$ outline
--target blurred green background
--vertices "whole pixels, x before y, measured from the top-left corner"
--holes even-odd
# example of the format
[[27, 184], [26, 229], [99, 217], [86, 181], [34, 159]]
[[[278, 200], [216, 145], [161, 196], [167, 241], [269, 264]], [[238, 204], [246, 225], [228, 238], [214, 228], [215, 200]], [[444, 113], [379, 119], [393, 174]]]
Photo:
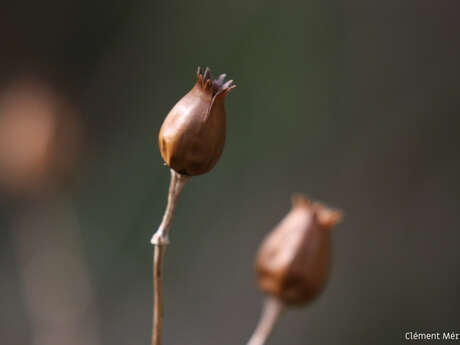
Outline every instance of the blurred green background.
[[[152, 313], [152, 249], [148, 240], [162, 218], [170, 176], [158, 152], [157, 133], [168, 110], [194, 85], [196, 66], [210, 66], [214, 76], [225, 72], [238, 86], [227, 98], [228, 131], [224, 154], [212, 173], [192, 179], [182, 193], [172, 230], [165, 268], [165, 345], [245, 344], [257, 322], [263, 298], [256, 289], [252, 261], [262, 239], [289, 210], [291, 194], [301, 192], [345, 211], [344, 222], [334, 230], [334, 266], [326, 291], [312, 306], [287, 312], [268, 344], [298, 345], [315, 344], [404, 344], [404, 331], [429, 332], [459, 330], [460, 195], [458, 63], [460, 57], [457, 1], [247, 1], [62, 1], [46, 0], [34, 3], [20, 2], [3, 4], [0, 16], [0, 138], [1, 197], [0, 220], [0, 332], [2, 345], [32, 344], [37, 345], [149, 344]], [[24, 158], [42, 142], [39, 133], [51, 133], [47, 148], [56, 146], [55, 153], [35, 171], [33, 163], [17, 164], [17, 149]], [[43, 122], [35, 114], [44, 102], [44, 116], [56, 132], [38, 131]], [[22, 115], [28, 120], [15, 122]]]

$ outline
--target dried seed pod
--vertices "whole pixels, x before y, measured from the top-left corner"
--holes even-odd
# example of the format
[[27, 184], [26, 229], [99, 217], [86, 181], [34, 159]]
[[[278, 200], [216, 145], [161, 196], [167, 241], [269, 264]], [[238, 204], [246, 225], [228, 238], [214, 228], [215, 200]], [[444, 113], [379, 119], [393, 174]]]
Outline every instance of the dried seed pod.
[[232, 85], [233, 79], [224, 83], [225, 74], [220, 75], [218, 79], [212, 81], [209, 68], [207, 68], [202, 76], [198, 67], [197, 76], [197, 81], [193, 88], [173, 107], [162, 124], [159, 135], [159, 146], [162, 157], [169, 167], [181, 174], [193, 176], [203, 174], [210, 171], [214, 167], [222, 153], [225, 141], [226, 127], [226, 115], [224, 103], [226, 95], [236, 86]]
[[313, 203], [301, 195], [293, 197], [293, 208], [276, 228], [269, 234], [260, 247], [256, 261], [256, 269], [258, 281], [261, 290], [279, 299], [287, 305], [299, 305], [307, 303], [313, 299], [320, 293], [324, 286], [328, 276], [331, 258], [330, 228], [340, 220], [341, 216], [340, 212], [328, 208], [318, 203]]

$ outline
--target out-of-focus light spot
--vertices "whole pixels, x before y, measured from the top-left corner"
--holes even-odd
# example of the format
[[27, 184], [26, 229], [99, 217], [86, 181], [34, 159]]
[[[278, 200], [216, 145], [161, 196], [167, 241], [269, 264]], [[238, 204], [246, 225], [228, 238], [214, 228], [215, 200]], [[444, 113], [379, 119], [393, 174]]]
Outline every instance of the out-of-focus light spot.
[[3, 190], [15, 193], [27, 194], [51, 183], [55, 183], [76, 154], [77, 143], [78, 139], [75, 112], [73, 108], [46, 83], [26, 79], [14, 82], [0, 90], [0, 185]]

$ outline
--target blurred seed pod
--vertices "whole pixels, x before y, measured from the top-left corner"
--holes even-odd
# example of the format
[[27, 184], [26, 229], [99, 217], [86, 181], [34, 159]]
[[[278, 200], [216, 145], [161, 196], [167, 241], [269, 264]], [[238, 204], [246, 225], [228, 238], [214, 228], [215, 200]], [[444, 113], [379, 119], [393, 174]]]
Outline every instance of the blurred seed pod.
[[209, 68], [207, 68], [202, 76], [198, 67], [197, 76], [197, 81], [193, 88], [173, 107], [165, 119], [159, 133], [159, 146], [162, 157], [169, 167], [181, 174], [193, 176], [207, 173], [214, 167], [221, 155], [224, 147], [226, 131], [226, 114], [224, 101], [226, 96], [235, 86], [231, 80], [224, 83], [225, 74], [220, 75], [218, 79], [212, 81]]
[[262, 291], [279, 299], [287, 305], [301, 305], [309, 302], [319, 295], [327, 280], [330, 268], [331, 258], [331, 248], [330, 229], [341, 220], [341, 212], [326, 207], [319, 203], [312, 202], [302, 195], [298, 195], [293, 198], [293, 205], [291, 210], [274, 230], [266, 237], [259, 250], [256, 260], [256, 270], [259, 287]]

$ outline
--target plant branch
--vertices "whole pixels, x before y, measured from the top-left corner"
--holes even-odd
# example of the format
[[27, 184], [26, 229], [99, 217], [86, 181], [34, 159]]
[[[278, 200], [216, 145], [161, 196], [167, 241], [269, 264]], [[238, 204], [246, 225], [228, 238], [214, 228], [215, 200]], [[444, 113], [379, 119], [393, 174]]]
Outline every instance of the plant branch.
[[189, 179], [191, 177], [180, 174], [171, 169], [171, 178], [168, 196], [168, 203], [160, 226], [152, 237], [151, 242], [154, 246], [153, 271], [154, 298], [153, 315], [152, 345], [162, 345], [163, 303], [163, 291], [162, 287], [163, 275], [163, 264], [166, 248], [169, 243], [169, 232], [174, 213], [177, 203], [178, 198], [185, 184]]
[[261, 317], [257, 326], [247, 345], [264, 345], [266, 341], [272, 332], [276, 325], [282, 312], [283, 308], [283, 303], [277, 299], [273, 297], [267, 297], [265, 301]]
[[175, 209], [177, 204], [177, 200], [185, 184], [190, 178], [190, 176], [182, 175], [171, 169], [171, 177], [169, 190], [168, 197], [168, 201], [166, 209], [163, 216], [162, 221], [159, 227], [151, 239], [151, 243], [155, 245], [160, 244], [167, 245], [169, 242], [169, 236], [168, 236]]
[[163, 307], [162, 289], [163, 271], [163, 261], [166, 248], [166, 245], [155, 245], [154, 248], [153, 276], [154, 294], [153, 321], [152, 341], [152, 345], [161, 345], [162, 341]]

